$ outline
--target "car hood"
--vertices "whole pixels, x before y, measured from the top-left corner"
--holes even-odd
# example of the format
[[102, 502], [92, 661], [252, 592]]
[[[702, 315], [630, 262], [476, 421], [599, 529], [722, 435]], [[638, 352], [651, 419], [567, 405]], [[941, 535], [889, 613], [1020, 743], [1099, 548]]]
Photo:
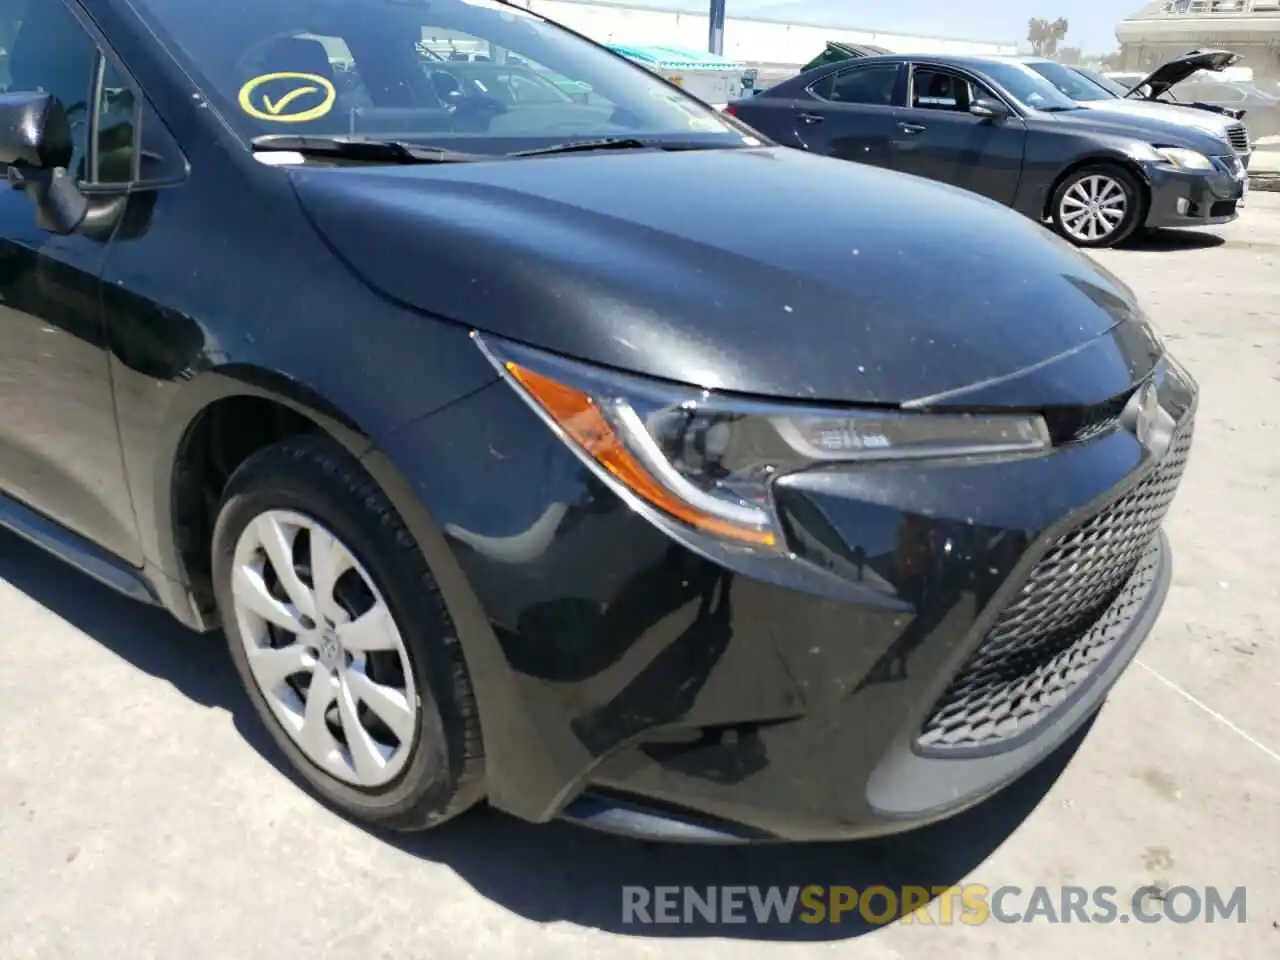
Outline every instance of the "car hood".
[[[347, 265], [383, 294], [435, 316], [598, 364], [714, 389], [795, 399], [894, 404], [1012, 378], [1011, 402], [1044, 402], [1033, 382], [1016, 375], [1079, 349], [1137, 315], [1132, 295], [1118, 280], [1034, 222], [973, 194], [913, 177], [779, 147], [679, 152], [613, 152], [433, 166], [295, 167], [288, 171], [308, 216]], [[1093, 386], [1109, 397], [1129, 383], [1104, 362]]]
[[1131, 117], [1143, 117], [1175, 125], [1192, 127], [1216, 137], [1225, 137], [1229, 128], [1236, 125], [1239, 121], [1225, 115], [1195, 107], [1190, 104], [1182, 105], [1170, 105], [1144, 100], [1122, 99], [1108, 99], [1081, 103], [1088, 108]]
[[1163, 64], [1130, 89], [1127, 96], [1132, 96], [1145, 85], [1151, 87], [1145, 98], [1154, 100], [1167, 93], [1169, 89], [1201, 70], [1219, 72], [1236, 63], [1241, 59], [1240, 55], [1225, 50], [1206, 50], [1192, 52], [1173, 59]]
[[1161, 105], [1136, 102], [1125, 108], [1125, 101], [1111, 100], [1077, 104], [1080, 109], [1050, 114], [1059, 124], [1081, 127], [1090, 132], [1167, 146], [1193, 149], [1209, 155], [1230, 155], [1232, 151], [1227, 136], [1225, 122], [1220, 125], [1214, 122], [1215, 118], [1206, 113], [1209, 122], [1205, 123], [1195, 116], [1185, 117], [1193, 111], [1173, 107], [1161, 110]]

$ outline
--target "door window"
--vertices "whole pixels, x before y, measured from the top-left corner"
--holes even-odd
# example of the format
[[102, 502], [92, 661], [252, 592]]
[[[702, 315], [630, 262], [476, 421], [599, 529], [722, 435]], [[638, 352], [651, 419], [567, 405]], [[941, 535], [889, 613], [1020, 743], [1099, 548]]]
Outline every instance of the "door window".
[[892, 106], [900, 69], [898, 63], [876, 63], [852, 68], [822, 79], [809, 89], [819, 97], [833, 102], [885, 106]]
[[992, 96], [987, 92], [959, 75], [932, 68], [918, 68], [913, 71], [911, 104], [914, 108], [921, 109], [967, 112], [974, 99]]
[[22, 2], [7, 1], [0, 4], [0, 36], [5, 40], [4, 67], [5, 92], [44, 92], [56, 97], [62, 104], [70, 122], [75, 150], [69, 170], [80, 180], [88, 180], [87, 145], [91, 110], [90, 105], [98, 54], [96, 45], [62, 0], [29, 0]]
[[122, 70], [103, 53], [63, 0], [0, 0], [0, 88], [5, 92], [46, 92], [57, 98], [67, 112], [72, 132], [74, 152], [68, 170], [83, 184], [116, 185], [173, 181], [185, 174], [185, 160], [166, 129]]
[[92, 182], [107, 184], [121, 184], [133, 182], [139, 176], [135, 165], [139, 118], [138, 99], [117, 68], [104, 62], [103, 79], [98, 98], [96, 174]]

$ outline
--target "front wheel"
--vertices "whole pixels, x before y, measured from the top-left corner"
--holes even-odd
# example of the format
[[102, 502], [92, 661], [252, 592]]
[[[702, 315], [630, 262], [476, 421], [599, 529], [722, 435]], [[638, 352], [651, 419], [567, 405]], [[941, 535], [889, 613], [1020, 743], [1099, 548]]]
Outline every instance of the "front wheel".
[[391, 829], [418, 829], [439, 824], [483, 797], [483, 753], [477, 706], [453, 625], [423, 556], [388, 499], [354, 459], [326, 437], [291, 437], [248, 458], [229, 480], [212, 538], [215, 594], [233, 660], [255, 708], [292, 767], [326, 800], [351, 816]]
[[1101, 248], [1114, 246], [1129, 238], [1140, 225], [1145, 207], [1143, 191], [1136, 178], [1122, 167], [1103, 163], [1071, 172], [1058, 186], [1053, 194], [1051, 218], [1056, 231], [1076, 246], [1088, 248]]

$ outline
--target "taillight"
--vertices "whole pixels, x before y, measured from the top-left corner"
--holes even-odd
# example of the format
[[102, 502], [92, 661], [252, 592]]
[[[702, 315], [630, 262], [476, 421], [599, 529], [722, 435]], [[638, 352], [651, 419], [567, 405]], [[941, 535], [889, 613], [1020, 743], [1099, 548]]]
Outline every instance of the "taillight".
[[723, 108], [723, 112], [731, 116], [737, 116], [738, 110], [737, 106], [734, 104], [728, 104]]

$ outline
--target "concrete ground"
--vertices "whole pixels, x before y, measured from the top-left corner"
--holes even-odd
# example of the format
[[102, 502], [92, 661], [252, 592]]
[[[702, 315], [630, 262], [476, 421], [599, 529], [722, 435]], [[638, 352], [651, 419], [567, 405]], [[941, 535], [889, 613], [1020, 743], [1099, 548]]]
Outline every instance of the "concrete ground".
[[[560, 825], [533, 827], [481, 809], [434, 833], [401, 840], [372, 835], [321, 808], [278, 770], [219, 646], [97, 586], [8, 535], [0, 535], [0, 721], [0, 957], [11, 960], [335, 958], [453, 960], [685, 957], [700, 960], [839, 955], [871, 959], [954, 957], [1258, 958], [1280, 956], [1280, 654], [1274, 639], [1280, 598], [1280, 195], [1257, 194], [1238, 223], [1208, 233], [1159, 235], [1136, 248], [1100, 253], [1097, 258], [1135, 287], [1172, 347], [1204, 389], [1197, 444], [1168, 526], [1176, 551], [1175, 583], [1158, 628], [1089, 731], [1042, 769], [962, 818], [896, 840], [796, 848], [714, 850], [645, 846]], [[1109, 885], [1128, 892], [1145, 884], [1247, 887], [1247, 922], [1054, 927], [1048, 924], [771, 926], [645, 927], [621, 923], [621, 886], [632, 884], [950, 884], [963, 880], [989, 885]]]

